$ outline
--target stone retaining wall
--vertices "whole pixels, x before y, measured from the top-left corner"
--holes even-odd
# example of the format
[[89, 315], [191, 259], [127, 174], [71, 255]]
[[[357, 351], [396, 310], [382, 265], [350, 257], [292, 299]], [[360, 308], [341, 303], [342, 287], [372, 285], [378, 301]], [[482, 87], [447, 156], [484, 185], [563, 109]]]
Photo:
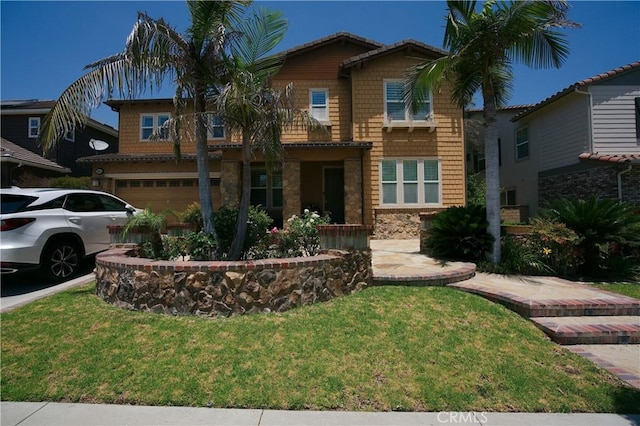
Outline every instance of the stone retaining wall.
[[361, 290], [372, 283], [371, 250], [342, 251], [338, 250], [326, 250], [320, 255], [312, 257], [231, 262], [162, 261], [126, 256], [130, 249], [118, 248], [99, 254], [96, 259], [97, 294], [107, 302], [128, 309], [179, 315], [191, 314], [212, 317], [258, 312], [281, 312], [296, 307], [324, 301]]

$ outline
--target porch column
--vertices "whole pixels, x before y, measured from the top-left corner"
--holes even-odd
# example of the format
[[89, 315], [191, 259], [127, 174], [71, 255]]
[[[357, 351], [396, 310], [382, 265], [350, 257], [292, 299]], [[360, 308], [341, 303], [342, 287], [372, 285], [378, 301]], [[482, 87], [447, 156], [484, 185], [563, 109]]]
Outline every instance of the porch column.
[[283, 220], [285, 221], [294, 214], [299, 216], [301, 213], [301, 181], [300, 160], [296, 159], [288, 159], [284, 161], [282, 173], [283, 181]]
[[360, 158], [349, 158], [344, 160], [344, 178], [345, 186], [344, 190], [345, 206], [345, 223], [350, 224], [362, 224], [363, 203], [362, 196], [362, 166]]
[[222, 205], [234, 206], [238, 206], [240, 202], [241, 172], [241, 162], [230, 160], [221, 160], [220, 183], [220, 192]]

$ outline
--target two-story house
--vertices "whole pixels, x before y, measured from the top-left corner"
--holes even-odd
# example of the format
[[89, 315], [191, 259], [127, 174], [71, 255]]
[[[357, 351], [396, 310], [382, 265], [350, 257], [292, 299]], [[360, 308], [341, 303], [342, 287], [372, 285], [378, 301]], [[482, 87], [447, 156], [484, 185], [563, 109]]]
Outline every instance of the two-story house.
[[[441, 209], [465, 203], [465, 184], [462, 109], [451, 103], [449, 87], [431, 94], [429, 103], [415, 115], [403, 103], [402, 79], [407, 68], [423, 59], [441, 57], [445, 52], [411, 39], [391, 45], [385, 45], [347, 33], [338, 33], [283, 52], [283, 64], [272, 82], [277, 88], [293, 82], [297, 107], [306, 110], [326, 126], [327, 136], [301, 130], [287, 132], [282, 136], [283, 154], [281, 168], [269, 172], [258, 152], [252, 165], [251, 184], [252, 203], [262, 205], [279, 222], [307, 208], [329, 214], [334, 222], [372, 225], [378, 237], [416, 237], [419, 229], [418, 212]], [[171, 99], [106, 102], [120, 113], [120, 153], [89, 158], [104, 188], [139, 206], [151, 205], [155, 209], [181, 209], [191, 202], [198, 201], [194, 146], [183, 145], [183, 161], [176, 165], [173, 159], [171, 142], [150, 139], [148, 135], [170, 117], [172, 109]], [[209, 136], [210, 161], [214, 208], [239, 202], [241, 181], [241, 153], [238, 138], [227, 134], [224, 124], [212, 115]]]
[[46, 115], [55, 104], [54, 100], [13, 100], [0, 101], [1, 131], [2, 138], [30, 151], [46, 158], [69, 170], [70, 176], [90, 176], [92, 171], [90, 167], [76, 162], [78, 158], [94, 155], [98, 153], [118, 152], [118, 131], [107, 125], [89, 118], [86, 125], [82, 128], [78, 128], [68, 133], [59, 141], [58, 145], [45, 154], [39, 138], [40, 125]]
[[[594, 195], [604, 198], [615, 199], [640, 205], [640, 62], [635, 62], [577, 82], [534, 105], [504, 108], [498, 112], [498, 123], [501, 153], [500, 162], [500, 183], [503, 190], [503, 205], [515, 204], [528, 208], [530, 216], [537, 215], [546, 202], [558, 198], [584, 198]], [[471, 111], [468, 117], [481, 118], [481, 111]]]

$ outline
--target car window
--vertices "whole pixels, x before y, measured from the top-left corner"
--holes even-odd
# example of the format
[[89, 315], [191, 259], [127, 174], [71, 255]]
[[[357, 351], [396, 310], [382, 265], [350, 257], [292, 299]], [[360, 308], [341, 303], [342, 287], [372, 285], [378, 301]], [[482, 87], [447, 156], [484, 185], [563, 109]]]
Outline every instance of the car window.
[[31, 206], [25, 210], [40, 210], [53, 209], [60, 208], [63, 206], [64, 202], [66, 196], [62, 196], [55, 199], [37, 206]]
[[74, 212], [91, 212], [104, 211], [102, 204], [98, 196], [94, 194], [79, 193], [77, 194], [68, 194], [66, 202], [64, 206], [65, 209]]
[[126, 211], [125, 203], [113, 197], [106, 195], [98, 195], [98, 196], [105, 211]]
[[38, 198], [24, 195], [6, 194], [2, 194], [0, 200], [0, 213], [5, 214], [13, 213], [21, 211], [32, 202]]

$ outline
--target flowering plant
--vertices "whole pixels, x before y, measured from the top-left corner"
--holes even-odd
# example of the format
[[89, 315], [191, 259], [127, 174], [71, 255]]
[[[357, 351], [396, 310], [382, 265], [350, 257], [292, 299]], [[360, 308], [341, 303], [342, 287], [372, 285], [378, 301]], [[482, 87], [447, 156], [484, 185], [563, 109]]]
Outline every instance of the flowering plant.
[[330, 219], [327, 215], [321, 216], [316, 212], [305, 209], [301, 216], [293, 215], [287, 220], [286, 229], [275, 233], [271, 229], [272, 236], [277, 235], [276, 239], [277, 249], [277, 257], [287, 257], [310, 256], [316, 255], [320, 249], [320, 241], [318, 231], [316, 225], [330, 224]]

